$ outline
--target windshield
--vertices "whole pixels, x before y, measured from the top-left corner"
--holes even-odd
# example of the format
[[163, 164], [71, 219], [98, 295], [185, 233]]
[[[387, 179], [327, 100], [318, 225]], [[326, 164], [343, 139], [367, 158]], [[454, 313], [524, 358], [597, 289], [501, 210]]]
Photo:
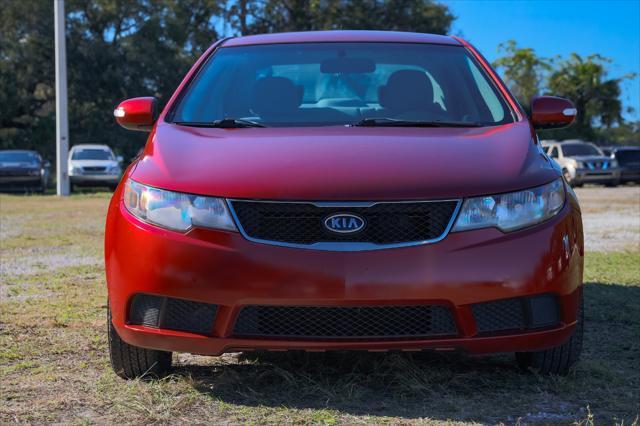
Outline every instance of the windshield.
[[173, 112], [172, 121], [183, 123], [207, 123], [228, 118], [248, 120], [267, 126], [315, 126], [352, 124], [366, 118], [390, 118], [398, 120], [476, 123], [491, 125], [512, 122], [513, 118], [504, 100], [491, 81], [463, 47], [427, 44], [375, 43], [298, 43], [220, 48], [198, 74]]
[[573, 156], [596, 155], [603, 155], [595, 146], [588, 144], [563, 144], [562, 146], [563, 156]]
[[37, 155], [33, 153], [29, 152], [0, 152], [0, 162], [15, 163], [38, 163], [39, 159]]
[[113, 154], [109, 151], [102, 149], [84, 149], [80, 150], [75, 150], [72, 156], [72, 160], [113, 160]]

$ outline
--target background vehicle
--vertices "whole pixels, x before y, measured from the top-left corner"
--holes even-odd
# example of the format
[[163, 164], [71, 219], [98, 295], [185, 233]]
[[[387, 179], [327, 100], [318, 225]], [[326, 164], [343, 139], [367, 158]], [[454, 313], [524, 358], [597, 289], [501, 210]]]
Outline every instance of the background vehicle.
[[579, 140], [568, 140], [566, 141], [542, 141], [542, 144], [546, 151], [547, 155], [558, 163], [562, 169], [565, 179], [573, 186], [580, 186], [586, 183], [597, 183], [604, 184], [608, 186], [617, 186], [620, 182], [620, 171], [616, 160], [606, 156], [597, 146], [592, 143], [586, 142]]
[[620, 182], [622, 183], [633, 182], [640, 183], [640, 147], [628, 146], [614, 146], [612, 147], [600, 147], [604, 154], [617, 161], [620, 171]]
[[50, 163], [42, 158], [37, 152], [26, 150], [4, 150], [0, 152], [0, 190], [15, 191], [37, 191], [43, 193], [46, 189], [48, 184]]
[[122, 169], [120, 165], [122, 158], [116, 157], [110, 147], [105, 145], [91, 144], [75, 145], [69, 152], [69, 161], [68, 166], [69, 174], [72, 186], [107, 186], [113, 190], [117, 185], [120, 179], [122, 173]]

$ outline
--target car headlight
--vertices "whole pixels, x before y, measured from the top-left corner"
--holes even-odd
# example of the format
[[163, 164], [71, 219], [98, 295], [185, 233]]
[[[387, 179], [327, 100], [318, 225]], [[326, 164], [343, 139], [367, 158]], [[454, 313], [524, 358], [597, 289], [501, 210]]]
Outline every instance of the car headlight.
[[463, 231], [482, 228], [495, 227], [505, 232], [513, 231], [540, 223], [556, 215], [563, 207], [565, 200], [565, 191], [562, 179], [557, 179], [551, 183], [522, 191], [496, 195], [470, 198], [465, 200], [452, 231]]
[[585, 163], [581, 161], [576, 161], [576, 168], [585, 168]]
[[132, 214], [140, 219], [165, 228], [178, 231], [186, 231], [195, 226], [222, 230], [237, 231], [236, 227], [224, 200], [219, 198], [200, 196], [168, 191], [144, 185], [128, 179], [125, 185], [124, 194], [124, 203], [127, 210]]
[[618, 164], [617, 160], [614, 159], [610, 161], [610, 168], [618, 168], [619, 166], [619, 162]]
[[116, 165], [117, 166], [111, 166], [107, 169], [107, 173], [110, 174], [119, 174], [121, 173], [121, 169], [120, 167]]

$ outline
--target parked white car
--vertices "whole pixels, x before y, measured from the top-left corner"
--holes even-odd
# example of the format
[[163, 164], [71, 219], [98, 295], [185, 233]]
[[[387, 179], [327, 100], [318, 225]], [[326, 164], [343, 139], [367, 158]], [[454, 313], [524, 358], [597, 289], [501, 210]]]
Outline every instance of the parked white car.
[[557, 162], [562, 169], [563, 174], [568, 183], [574, 186], [581, 186], [585, 183], [595, 183], [604, 184], [608, 186], [617, 186], [620, 182], [620, 169], [616, 160], [605, 155], [597, 146], [592, 143], [586, 142], [579, 140], [567, 140], [565, 141], [542, 141], [543, 148], [548, 156]]
[[72, 187], [79, 186], [107, 186], [113, 190], [119, 183], [122, 173], [121, 163], [123, 157], [116, 157], [110, 147], [106, 145], [90, 144], [74, 145], [69, 152], [68, 169]]

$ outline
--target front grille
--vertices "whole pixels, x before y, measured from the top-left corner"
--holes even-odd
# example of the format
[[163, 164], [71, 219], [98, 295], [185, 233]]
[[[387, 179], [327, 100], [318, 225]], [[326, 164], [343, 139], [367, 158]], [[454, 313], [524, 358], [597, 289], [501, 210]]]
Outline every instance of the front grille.
[[234, 336], [239, 337], [297, 339], [304, 340], [410, 339], [457, 335], [457, 328], [451, 312], [447, 307], [438, 305], [343, 307], [279, 306], [251, 305], [243, 308], [238, 315], [234, 329]]
[[217, 305], [185, 300], [144, 294], [136, 294], [132, 300], [129, 313], [129, 324], [183, 331], [202, 334], [211, 334], [217, 310]]
[[106, 172], [106, 167], [92, 166], [86, 166], [82, 168], [83, 172], [88, 173], [102, 173]]
[[498, 334], [509, 331], [522, 331], [553, 326], [559, 324], [559, 313], [557, 297], [551, 294], [544, 294], [530, 297], [523, 297], [485, 302], [471, 305], [472, 312], [475, 319], [478, 334]]
[[588, 169], [593, 170], [605, 170], [609, 168], [609, 162], [607, 161], [590, 161], [585, 163]]
[[[455, 200], [451, 201], [417, 202], [387, 202], [374, 204], [370, 206], [322, 206], [322, 203], [288, 202], [267, 202], [234, 200], [230, 202], [242, 229], [249, 238], [260, 241], [305, 245], [323, 242], [349, 242], [370, 243], [378, 245], [388, 245], [405, 243], [426, 242], [444, 237], [459, 202]], [[327, 217], [338, 213], [359, 215], [365, 220], [365, 227], [357, 233], [345, 234], [331, 232], [323, 224]]]

